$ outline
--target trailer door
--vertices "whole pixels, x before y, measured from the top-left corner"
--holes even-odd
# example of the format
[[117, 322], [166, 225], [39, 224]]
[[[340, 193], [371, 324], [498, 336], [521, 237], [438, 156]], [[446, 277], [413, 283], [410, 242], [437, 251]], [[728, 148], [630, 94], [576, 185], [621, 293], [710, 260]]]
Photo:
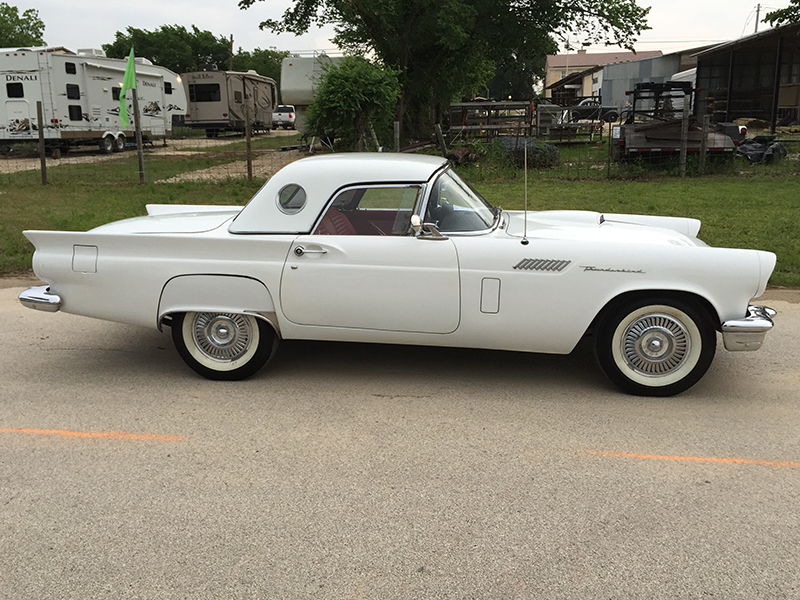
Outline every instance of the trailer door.
[[24, 99], [8, 99], [5, 104], [7, 128], [11, 136], [20, 135], [24, 135], [32, 130], [30, 121], [31, 113], [28, 101]]

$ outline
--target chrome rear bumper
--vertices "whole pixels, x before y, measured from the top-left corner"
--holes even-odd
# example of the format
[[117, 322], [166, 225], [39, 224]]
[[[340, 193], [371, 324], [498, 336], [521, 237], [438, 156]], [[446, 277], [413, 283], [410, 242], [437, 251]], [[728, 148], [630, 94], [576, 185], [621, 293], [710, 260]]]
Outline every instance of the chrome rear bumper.
[[775, 310], [763, 306], [749, 305], [746, 318], [723, 322], [721, 327], [723, 340], [725, 348], [730, 351], [750, 351], [757, 350], [761, 347], [766, 333], [770, 331], [773, 326], [772, 317], [777, 314]]
[[62, 303], [61, 299], [58, 295], [50, 293], [48, 285], [30, 287], [20, 294], [18, 298], [25, 307], [50, 312], [56, 312], [60, 310]]

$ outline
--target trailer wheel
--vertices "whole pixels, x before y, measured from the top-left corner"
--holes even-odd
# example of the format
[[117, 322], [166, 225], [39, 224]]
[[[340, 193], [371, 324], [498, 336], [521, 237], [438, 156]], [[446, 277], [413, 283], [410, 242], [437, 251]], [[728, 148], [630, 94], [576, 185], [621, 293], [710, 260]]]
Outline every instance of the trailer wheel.
[[125, 147], [126, 140], [125, 135], [121, 134], [115, 138], [114, 143], [114, 152], [120, 152], [124, 151]]
[[115, 145], [115, 141], [114, 137], [110, 135], [107, 135], [100, 140], [99, 145], [100, 152], [104, 154], [109, 154], [113, 152]]

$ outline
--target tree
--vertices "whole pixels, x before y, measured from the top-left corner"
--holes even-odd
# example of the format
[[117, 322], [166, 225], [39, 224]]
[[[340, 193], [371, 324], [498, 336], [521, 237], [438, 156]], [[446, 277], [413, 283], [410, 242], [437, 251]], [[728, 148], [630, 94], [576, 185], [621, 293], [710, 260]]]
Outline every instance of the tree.
[[770, 12], [765, 15], [764, 21], [774, 27], [793, 24], [800, 23], [800, 0], [790, 0], [790, 6]]
[[216, 64], [221, 69], [226, 69], [230, 58], [230, 43], [224, 36], [216, 36], [209, 31], [202, 31], [193, 25], [191, 31], [180, 25], [165, 25], [154, 31], [150, 31], [130, 27], [126, 29], [127, 33], [115, 32], [115, 42], [101, 46], [108, 56], [114, 58], [126, 58], [133, 46], [137, 56], [146, 58], [177, 73], [182, 73], [199, 70], [204, 64]]
[[257, 48], [251, 53], [240, 48], [233, 58], [233, 70], [240, 71], [255, 70], [258, 74], [272, 78], [278, 83], [280, 79], [282, 59], [290, 55], [288, 51], [280, 51], [273, 47], [269, 49], [261, 49]]
[[347, 56], [337, 65], [327, 65], [317, 87], [315, 101], [309, 106], [307, 126], [309, 133], [322, 137], [333, 135], [357, 150], [363, 150], [367, 132], [374, 136], [376, 129], [386, 132], [390, 131], [395, 106], [400, 93], [396, 72], [374, 65], [363, 59]]
[[[295, 0], [293, 7], [287, 10], [280, 21], [270, 20], [261, 23], [261, 27], [277, 32], [305, 33], [311, 25], [333, 24], [336, 32], [334, 43], [351, 53], [376, 56], [382, 64], [398, 72], [402, 90], [397, 109], [398, 118], [413, 129], [421, 130], [433, 118], [436, 105], [446, 104], [466, 90], [483, 88], [494, 72], [494, 64], [515, 55], [518, 60], [527, 61], [553, 47], [553, 36], [580, 36], [582, 40], [594, 43], [609, 43], [631, 48], [638, 34], [647, 27], [644, 20], [650, 9], [637, 6], [634, 0]], [[239, 7], [246, 9], [261, 0], [240, 0]]]
[[20, 15], [17, 7], [0, 1], [0, 47], [16, 47], [43, 46], [45, 42], [42, 36], [45, 28], [43, 21], [39, 18], [37, 9], [27, 9]]

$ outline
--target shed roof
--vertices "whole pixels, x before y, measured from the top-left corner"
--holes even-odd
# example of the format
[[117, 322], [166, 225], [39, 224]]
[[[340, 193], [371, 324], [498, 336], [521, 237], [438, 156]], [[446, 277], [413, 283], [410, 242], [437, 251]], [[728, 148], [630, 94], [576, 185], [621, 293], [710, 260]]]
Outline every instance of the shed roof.
[[647, 51], [633, 52], [625, 51], [602, 53], [583, 53], [547, 55], [547, 68], [580, 67], [591, 67], [645, 58], [657, 57], [662, 55], [661, 50], [655, 51]]
[[769, 29], [756, 33], [731, 41], [722, 43], [700, 51], [694, 56], [701, 57], [709, 56], [723, 52], [771, 37], [789, 33], [800, 34], [800, 23], [786, 26]]

